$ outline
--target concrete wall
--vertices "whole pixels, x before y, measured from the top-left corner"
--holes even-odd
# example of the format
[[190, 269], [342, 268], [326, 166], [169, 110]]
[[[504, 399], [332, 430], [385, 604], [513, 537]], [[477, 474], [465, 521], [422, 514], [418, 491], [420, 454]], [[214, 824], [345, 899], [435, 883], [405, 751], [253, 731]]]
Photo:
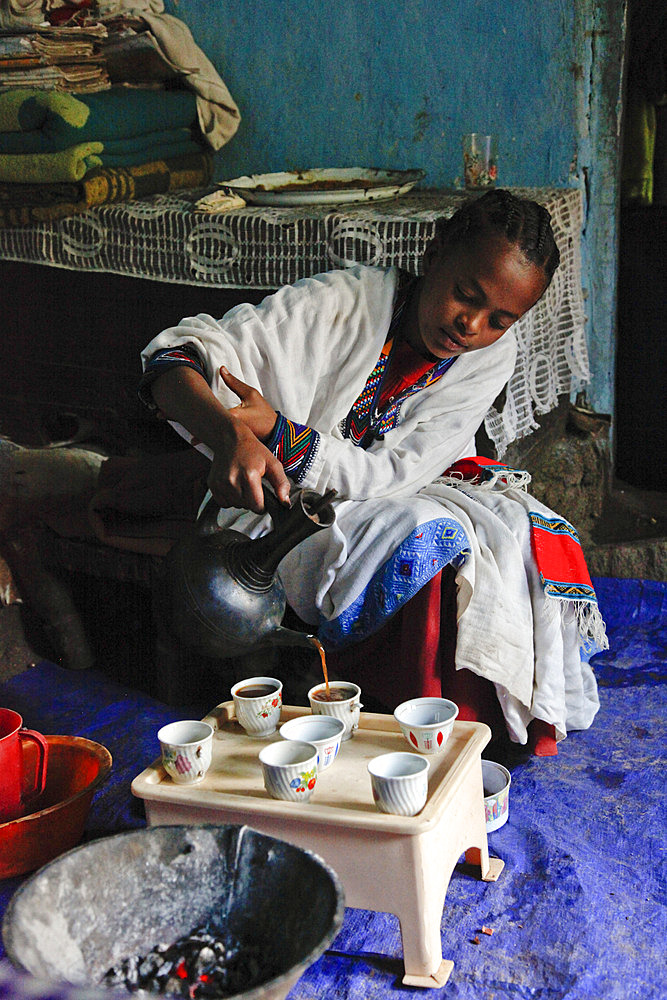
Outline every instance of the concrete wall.
[[584, 284], [589, 295], [589, 345], [594, 374], [588, 397], [596, 409], [611, 412], [613, 402], [617, 172], [614, 109], [619, 107], [624, 0], [459, 0], [262, 0], [168, 0], [165, 8], [184, 20], [229, 87], [244, 117], [238, 134], [217, 156], [217, 180], [242, 174], [314, 166], [374, 166], [397, 169], [420, 167], [426, 171], [425, 187], [457, 186], [461, 175], [460, 134], [470, 131], [496, 131], [499, 136], [499, 181], [506, 186], [577, 186], [588, 197], [584, 239]]

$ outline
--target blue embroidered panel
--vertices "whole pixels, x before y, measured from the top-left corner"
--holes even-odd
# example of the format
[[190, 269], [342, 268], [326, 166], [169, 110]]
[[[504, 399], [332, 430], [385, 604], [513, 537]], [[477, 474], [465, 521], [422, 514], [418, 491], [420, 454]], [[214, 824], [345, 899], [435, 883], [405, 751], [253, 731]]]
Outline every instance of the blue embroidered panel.
[[461, 525], [451, 519], [443, 518], [427, 522], [411, 533], [376, 572], [363, 592], [337, 619], [329, 620], [321, 619], [317, 635], [325, 644], [339, 648], [356, 643], [378, 631], [395, 613], [447, 564], [461, 565], [469, 553], [468, 539]]

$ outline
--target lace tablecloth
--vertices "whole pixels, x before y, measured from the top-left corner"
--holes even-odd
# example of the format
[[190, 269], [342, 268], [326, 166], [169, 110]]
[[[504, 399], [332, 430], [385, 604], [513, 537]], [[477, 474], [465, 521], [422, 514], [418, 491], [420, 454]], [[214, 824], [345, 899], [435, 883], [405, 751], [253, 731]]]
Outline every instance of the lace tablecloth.
[[[274, 289], [305, 276], [358, 263], [384, 266], [396, 264], [418, 274], [424, 249], [433, 235], [437, 217], [451, 215], [467, 197], [465, 192], [417, 191], [389, 201], [297, 208], [247, 207], [219, 215], [197, 212], [193, 203], [206, 192], [194, 191], [154, 196], [141, 201], [103, 206], [62, 220], [0, 231], [0, 257], [78, 270], [105, 272], [164, 281], [223, 288]], [[484, 424], [501, 457], [510, 442], [525, 436], [537, 427], [535, 417], [556, 407], [558, 397], [576, 390], [589, 380], [581, 283], [580, 239], [582, 218], [581, 194], [575, 189], [513, 189], [545, 205], [551, 213], [562, 262], [546, 295], [514, 328], [520, 345], [518, 359], [502, 408], [491, 407]]]

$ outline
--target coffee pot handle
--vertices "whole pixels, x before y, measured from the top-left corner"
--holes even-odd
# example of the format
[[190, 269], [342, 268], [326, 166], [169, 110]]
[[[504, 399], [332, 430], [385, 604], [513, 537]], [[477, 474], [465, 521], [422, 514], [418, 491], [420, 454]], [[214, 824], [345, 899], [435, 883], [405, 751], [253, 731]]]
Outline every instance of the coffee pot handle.
[[271, 517], [274, 522], [283, 515], [290, 510], [290, 506], [286, 506], [282, 504], [272, 489], [264, 481], [262, 483], [264, 498], [264, 504], [265, 510]]
[[[272, 489], [263, 480], [262, 484], [264, 499], [265, 512], [269, 514], [276, 525], [288, 514], [298, 497], [309, 498], [308, 510], [304, 509], [304, 513], [311, 517], [321, 511], [328, 510], [330, 522], [335, 517], [329, 507], [330, 503], [337, 495], [335, 490], [328, 490], [323, 496], [310, 491], [302, 491], [293, 497], [290, 506], [283, 505]], [[217, 517], [220, 507], [211, 494], [197, 522], [198, 532], [202, 535], [211, 534], [218, 530]], [[303, 499], [301, 503], [303, 508]]]
[[[211, 494], [197, 520], [197, 531], [199, 535], [206, 536], [215, 533], [218, 529], [217, 518], [220, 506]], [[288, 512], [290, 508], [283, 505], [272, 490], [263, 482], [263, 488], [265, 512], [269, 513], [273, 521]]]

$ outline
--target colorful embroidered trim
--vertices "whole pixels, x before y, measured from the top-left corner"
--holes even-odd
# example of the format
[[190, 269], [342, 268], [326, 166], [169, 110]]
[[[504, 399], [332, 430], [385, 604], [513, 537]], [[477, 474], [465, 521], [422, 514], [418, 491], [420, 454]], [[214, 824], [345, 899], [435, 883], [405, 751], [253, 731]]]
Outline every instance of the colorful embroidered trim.
[[202, 360], [194, 345], [187, 344], [177, 348], [168, 348], [157, 351], [148, 361], [144, 372], [140, 380], [138, 388], [138, 396], [142, 403], [154, 413], [158, 408], [152, 398], [150, 387], [157, 377], [163, 373], [165, 369], [171, 366], [186, 366], [192, 368], [206, 379], [206, 374]]
[[352, 440], [354, 444], [364, 448], [369, 447], [373, 440], [380, 438], [397, 425], [402, 404], [413, 394], [435, 383], [454, 362], [456, 358], [442, 359], [412, 385], [402, 391], [398, 397], [381, 411], [377, 405], [383, 376], [393, 352], [405, 308], [413, 293], [418, 279], [402, 271], [399, 276], [396, 300], [386, 342], [382, 349], [377, 363], [367, 379], [365, 387], [352, 407], [344, 423], [343, 436]]
[[340, 648], [356, 643], [375, 633], [395, 614], [434, 576], [449, 562], [458, 568], [469, 554], [468, 539], [461, 525], [451, 518], [434, 519], [421, 525], [408, 536], [376, 572], [364, 590], [351, 605], [335, 619], [330, 621], [322, 619], [318, 629], [319, 638], [333, 647]]
[[278, 412], [277, 419], [269, 439], [265, 442], [267, 447], [279, 460], [283, 466], [286, 473], [296, 483], [301, 482], [310, 468], [317, 452], [320, 440], [320, 434], [316, 430], [288, 419]]
[[423, 376], [411, 386], [403, 391], [399, 397], [379, 416], [379, 420], [375, 423], [371, 423], [370, 430], [374, 437], [381, 437], [396, 426], [399, 416], [400, 408], [408, 397], [432, 385], [439, 380], [457, 359], [453, 357], [442, 360], [436, 364], [434, 368]]

